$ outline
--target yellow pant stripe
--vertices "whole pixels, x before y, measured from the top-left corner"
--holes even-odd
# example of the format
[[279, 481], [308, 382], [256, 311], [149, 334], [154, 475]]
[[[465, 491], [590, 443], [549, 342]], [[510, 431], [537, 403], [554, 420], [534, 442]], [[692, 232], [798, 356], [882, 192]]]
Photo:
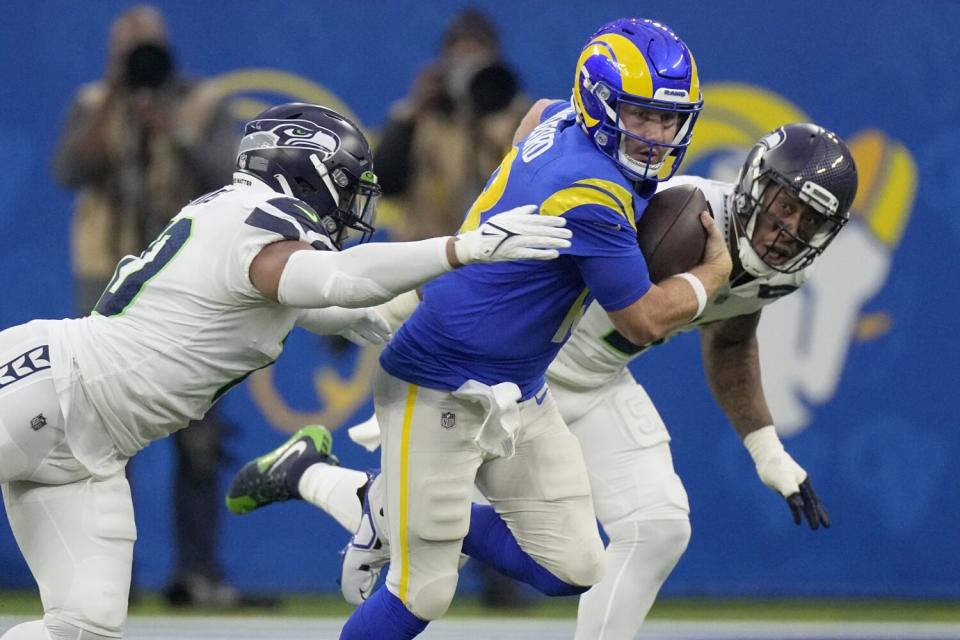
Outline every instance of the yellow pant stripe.
[[409, 478], [409, 455], [411, 428], [417, 390], [417, 385], [409, 384], [401, 431], [400, 458], [399, 507], [399, 545], [401, 572], [399, 586], [399, 597], [404, 604], [408, 604], [409, 564], [408, 535], [407, 531], [409, 496], [408, 486]]

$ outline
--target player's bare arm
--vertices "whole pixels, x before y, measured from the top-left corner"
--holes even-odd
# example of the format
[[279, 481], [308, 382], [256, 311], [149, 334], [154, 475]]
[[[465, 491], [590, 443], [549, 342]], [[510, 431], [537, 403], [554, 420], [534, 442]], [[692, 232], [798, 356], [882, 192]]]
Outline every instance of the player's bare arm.
[[754, 461], [761, 481], [786, 499], [795, 523], [800, 524], [805, 518], [811, 529], [830, 526], [830, 518], [813, 488], [807, 473], [785, 450], [777, 435], [771, 414], [763, 394], [760, 375], [759, 350], [756, 333], [761, 311], [752, 314], [733, 318], [703, 327], [701, 337], [704, 366], [708, 381], [715, 398], [740, 436]]
[[[698, 293], [689, 281], [679, 278], [668, 278], [658, 283], [654, 283], [643, 297], [627, 307], [610, 313], [611, 320], [619, 332], [631, 342], [637, 345], [644, 345], [656, 342], [687, 323], [697, 314], [700, 307]], [[701, 213], [701, 220], [708, 235], [703, 261], [689, 272], [701, 282], [707, 298], [711, 298], [728, 280], [732, 264], [722, 233], [708, 212]]]
[[512, 142], [513, 145], [517, 145], [521, 141], [539, 124], [543, 111], [556, 100], [550, 99], [540, 99], [533, 104], [522, 119], [515, 132]]
[[760, 374], [759, 351], [756, 332], [761, 313], [758, 311], [752, 314], [732, 318], [704, 326], [700, 331], [703, 362], [708, 383], [716, 400], [741, 438], [754, 431], [773, 423], [773, 419], [762, 390]]

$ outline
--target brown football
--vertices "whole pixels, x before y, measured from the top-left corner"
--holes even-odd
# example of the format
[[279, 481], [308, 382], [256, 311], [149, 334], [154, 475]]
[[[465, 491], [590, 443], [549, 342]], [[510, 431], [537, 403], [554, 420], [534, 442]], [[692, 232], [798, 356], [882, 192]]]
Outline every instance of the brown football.
[[653, 282], [659, 282], [671, 276], [687, 271], [700, 263], [703, 258], [707, 235], [699, 218], [700, 211], [710, 210], [705, 195], [697, 186], [687, 184], [675, 186], [656, 193], [649, 202], [637, 226], [638, 245], [646, 259], [650, 277]]

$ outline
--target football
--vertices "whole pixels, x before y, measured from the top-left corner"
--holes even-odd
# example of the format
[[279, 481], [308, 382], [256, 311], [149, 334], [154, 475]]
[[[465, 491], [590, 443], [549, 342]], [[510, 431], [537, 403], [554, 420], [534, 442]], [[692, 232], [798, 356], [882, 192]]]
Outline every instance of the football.
[[649, 202], [637, 226], [638, 245], [646, 259], [651, 281], [659, 282], [671, 276], [687, 271], [701, 262], [706, 244], [707, 234], [699, 218], [699, 213], [710, 208], [703, 192], [694, 185], [678, 185], [656, 193]]

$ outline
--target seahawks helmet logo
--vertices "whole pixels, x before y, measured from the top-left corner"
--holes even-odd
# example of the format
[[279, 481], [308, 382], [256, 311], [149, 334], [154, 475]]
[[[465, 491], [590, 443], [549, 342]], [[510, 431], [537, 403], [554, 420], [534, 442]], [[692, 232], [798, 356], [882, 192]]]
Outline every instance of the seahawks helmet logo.
[[786, 135], [782, 128], [778, 128], [765, 136], [760, 140], [760, 144], [765, 146], [767, 151], [770, 151], [780, 146], [786, 140]]
[[312, 122], [305, 120], [255, 120], [247, 125], [245, 135], [241, 142], [238, 153], [257, 149], [290, 148], [311, 150], [316, 151], [323, 161], [330, 159], [340, 149], [341, 141], [335, 133]]

